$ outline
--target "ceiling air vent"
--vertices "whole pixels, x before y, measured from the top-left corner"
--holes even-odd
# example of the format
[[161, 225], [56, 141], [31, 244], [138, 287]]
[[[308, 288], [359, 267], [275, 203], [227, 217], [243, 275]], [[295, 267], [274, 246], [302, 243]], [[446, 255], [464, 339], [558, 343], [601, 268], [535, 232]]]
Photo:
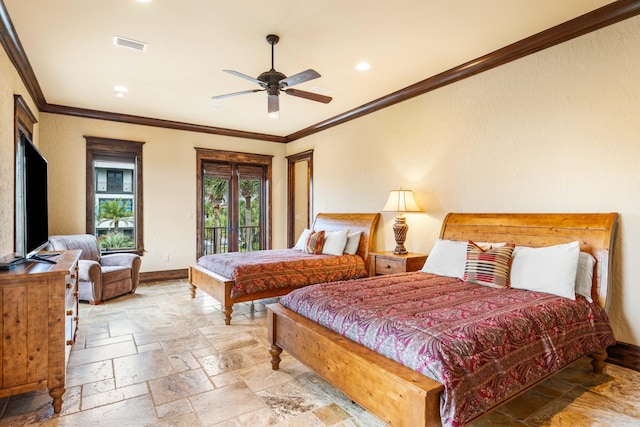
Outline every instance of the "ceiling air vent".
[[114, 45], [125, 47], [133, 49], [140, 51], [145, 51], [147, 47], [147, 43], [142, 42], [117, 36], [114, 36], [113, 41]]

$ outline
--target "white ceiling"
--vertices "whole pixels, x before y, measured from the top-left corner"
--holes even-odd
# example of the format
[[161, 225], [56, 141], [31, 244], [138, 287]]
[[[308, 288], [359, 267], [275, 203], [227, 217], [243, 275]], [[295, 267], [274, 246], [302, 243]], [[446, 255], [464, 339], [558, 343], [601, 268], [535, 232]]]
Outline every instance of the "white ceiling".
[[[392, 2], [366, 0], [274, 0], [267, 2], [244, 0], [154, 0], [149, 3], [126, 0], [3, 0], [48, 104], [52, 104], [281, 136], [285, 136], [340, 114], [612, 2], [605, 0], [400, 0]], [[323, 76], [295, 87], [307, 91], [331, 90], [332, 103], [324, 104], [281, 94], [280, 99], [280, 118], [267, 118], [267, 94], [260, 92], [219, 100], [216, 108], [210, 96], [257, 88], [257, 84], [221, 71], [229, 68], [254, 77], [271, 67], [271, 50], [265, 39], [266, 34], [279, 34], [280, 41], [275, 48], [275, 69], [289, 76], [312, 67]], [[113, 45], [113, 35], [149, 43], [147, 52], [140, 52]], [[128, 92], [124, 98], [114, 97], [115, 85], [127, 86]], [[363, 59], [371, 64], [370, 71], [358, 72], [354, 66]]]

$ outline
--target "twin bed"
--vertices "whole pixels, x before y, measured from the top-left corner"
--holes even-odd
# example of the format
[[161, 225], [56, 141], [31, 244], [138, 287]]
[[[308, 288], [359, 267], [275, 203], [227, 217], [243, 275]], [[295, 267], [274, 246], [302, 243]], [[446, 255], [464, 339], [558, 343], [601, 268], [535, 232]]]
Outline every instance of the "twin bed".
[[[445, 217], [440, 236], [443, 241], [497, 242], [496, 247], [511, 244], [528, 247], [579, 246], [580, 253], [592, 255], [596, 262], [585, 269], [592, 285], [574, 298], [572, 281], [570, 298], [537, 291], [483, 286], [459, 279], [422, 272], [404, 273], [303, 287], [288, 294], [277, 303], [268, 305], [268, 336], [273, 370], [279, 369], [281, 351], [285, 350], [365, 408], [393, 426], [414, 426], [463, 425], [521, 393], [581, 357], [591, 355], [594, 372], [602, 373], [607, 347], [615, 343], [605, 312], [611, 287], [614, 241], [618, 214], [451, 214]], [[545, 282], [548, 271], [530, 271], [537, 281]], [[513, 258], [523, 260], [526, 248]], [[514, 261], [511, 272], [512, 286], [516, 266]]]
[[252, 252], [217, 254], [201, 257], [196, 264], [189, 267], [189, 277], [191, 296], [195, 297], [198, 288], [222, 303], [226, 326], [231, 324], [233, 304], [237, 303], [277, 297], [288, 294], [292, 290], [309, 284], [365, 277], [368, 273], [369, 263], [369, 253], [372, 249], [374, 232], [380, 215], [376, 213], [321, 213], [316, 216], [311, 230], [330, 232], [348, 229], [350, 234], [361, 234], [354, 254], [336, 255], [310, 254], [294, 249], [256, 251]]

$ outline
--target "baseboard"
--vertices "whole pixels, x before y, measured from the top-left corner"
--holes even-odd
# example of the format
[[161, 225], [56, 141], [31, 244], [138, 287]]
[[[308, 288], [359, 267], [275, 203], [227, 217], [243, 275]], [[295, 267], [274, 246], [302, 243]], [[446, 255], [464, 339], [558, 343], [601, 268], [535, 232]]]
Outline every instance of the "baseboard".
[[618, 342], [613, 346], [612, 346], [607, 349], [608, 357], [607, 362], [628, 368], [640, 372], [640, 347], [632, 344]]
[[168, 280], [175, 280], [184, 279], [188, 278], [188, 269], [178, 269], [174, 270], [157, 271], [149, 272], [144, 272], [140, 273], [140, 282], [144, 283], [146, 282], [150, 282]]

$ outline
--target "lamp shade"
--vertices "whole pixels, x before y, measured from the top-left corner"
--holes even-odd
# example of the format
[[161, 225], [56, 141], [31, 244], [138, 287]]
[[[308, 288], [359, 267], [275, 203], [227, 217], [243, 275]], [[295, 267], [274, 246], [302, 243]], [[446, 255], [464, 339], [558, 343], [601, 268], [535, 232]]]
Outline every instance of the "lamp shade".
[[422, 209], [418, 205], [411, 190], [392, 190], [386, 203], [382, 211], [385, 212], [422, 212]]

